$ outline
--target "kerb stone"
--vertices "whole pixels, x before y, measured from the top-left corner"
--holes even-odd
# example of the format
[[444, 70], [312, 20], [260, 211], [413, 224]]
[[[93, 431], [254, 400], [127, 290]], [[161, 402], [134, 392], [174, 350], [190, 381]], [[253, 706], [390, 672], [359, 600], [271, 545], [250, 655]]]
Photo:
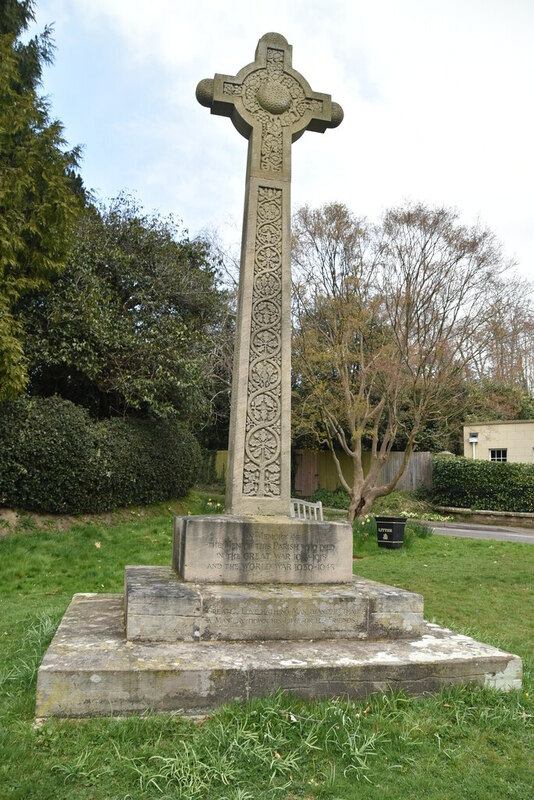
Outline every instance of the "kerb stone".
[[212, 583], [254, 583], [316, 584], [349, 582], [352, 578], [352, 527], [346, 522], [319, 522], [292, 519], [288, 517], [251, 517], [245, 519], [223, 515], [175, 517], [173, 547], [173, 568], [184, 581]]

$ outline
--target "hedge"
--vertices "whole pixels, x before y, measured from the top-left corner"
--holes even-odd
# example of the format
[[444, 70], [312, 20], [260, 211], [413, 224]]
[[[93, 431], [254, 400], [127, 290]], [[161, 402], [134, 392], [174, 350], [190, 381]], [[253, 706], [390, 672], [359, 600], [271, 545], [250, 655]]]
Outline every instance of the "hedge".
[[323, 506], [330, 508], [348, 510], [350, 503], [350, 498], [347, 492], [342, 487], [338, 487], [335, 491], [320, 488], [314, 491], [310, 498], [310, 502], [322, 502]]
[[433, 462], [433, 480], [432, 501], [436, 504], [455, 507], [516, 512], [534, 512], [534, 465], [504, 462], [479, 461], [462, 457], [436, 456]]
[[113, 419], [97, 422], [93, 421], [85, 409], [59, 397], [9, 401], [0, 404], [0, 505], [50, 513], [99, 512], [133, 504], [145, 504], [185, 495], [194, 483], [200, 459], [200, 450], [195, 438], [187, 429], [175, 422], [147, 420]]

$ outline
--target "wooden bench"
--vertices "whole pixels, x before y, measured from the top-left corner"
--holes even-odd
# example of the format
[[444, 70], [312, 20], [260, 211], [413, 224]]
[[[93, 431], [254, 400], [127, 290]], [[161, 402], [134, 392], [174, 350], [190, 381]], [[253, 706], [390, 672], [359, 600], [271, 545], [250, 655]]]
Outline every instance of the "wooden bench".
[[314, 503], [294, 498], [291, 498], [290, 503], [290, 516], [294, 518], [303, 519], [307, 519], [319, 521], [323, 522], [323, 509], [321, 501]]

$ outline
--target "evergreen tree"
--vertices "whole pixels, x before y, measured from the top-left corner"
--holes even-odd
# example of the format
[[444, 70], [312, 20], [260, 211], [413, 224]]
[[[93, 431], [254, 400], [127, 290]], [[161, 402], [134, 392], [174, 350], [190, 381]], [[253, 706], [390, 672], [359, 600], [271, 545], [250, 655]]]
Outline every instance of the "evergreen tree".
[[126, 416], [175, 416], [197, 428], [210, 417], [215, 396], [224, 390], [224, 376], [219, 373], [220, 354], [230, 335], [225, 293], [218, 286], [218, 260], [206, 240], [192, 239], [170, 218], [144, 214], [128, 196], [122, 195], [106, 207], [89, 206], [81, 216], [66, 268], [46, 293], [27, 298], [23, 304], [32, 393], [45, 396], [57, 394], [89, 409], [93, 417]]
[[38, 94], [44, 65], [52, 62], [53, 48], [50, 27], [24, 45], [19, 39], [35, 18], [33, 0], [4, 0], [0, 5], [0, 400], [22, 393], [28, 382], [27, 358], [24, 351], [22, 323], [17, 311], [17, 302], [25, 295], [48, 288], [53, 277], [61, 273], [65, 265], [70, 245], [70, 235], [82, 201], [75, 189], [72, 170], [78, 163], [80, 149], [66, 150], [61, 122], [51, 119], [48, 102]]

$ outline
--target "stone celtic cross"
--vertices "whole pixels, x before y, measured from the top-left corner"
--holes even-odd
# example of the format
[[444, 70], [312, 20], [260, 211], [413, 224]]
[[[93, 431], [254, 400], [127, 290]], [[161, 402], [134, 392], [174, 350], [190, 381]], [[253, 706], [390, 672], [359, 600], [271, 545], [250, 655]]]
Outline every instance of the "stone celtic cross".
[[197, 101], [211, 109], [211, 113], [230, 117], [235, 127], [249, 141], [234, 366], [232, 385], [226, 507], [227, 513], [238, 516], [289, 515], [290, 499], [290, 412], [291, 378], [290, 259], [290, 201], [291, 145], [307, 130], [322, 132], [341, 123], [344, 111], [328, 95], [313, 92], [305, 78], [292, 68], [292, 48], [281, 34], [267, 33], [258, 42], [254, 62], [241, 69], [236, 76], [218, 74], [199, 83], [196, 91]]

